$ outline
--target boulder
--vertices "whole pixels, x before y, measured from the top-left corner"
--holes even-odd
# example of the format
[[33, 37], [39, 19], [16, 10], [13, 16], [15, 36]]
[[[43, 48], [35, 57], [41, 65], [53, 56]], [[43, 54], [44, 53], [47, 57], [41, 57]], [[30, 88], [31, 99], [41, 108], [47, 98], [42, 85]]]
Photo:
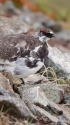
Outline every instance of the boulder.
[[[27, 32], [30, 28], [28, 25], [25, 24], [21, 19], [19, 19], [19, 17], [8, 18], [3, 16], [0, 16], [0, 37], [6, 36], [6, 35], [11, 35], [11, 34], [19, 34], [25, 32]], [[19, 20], [19, 21], [18, 21]]]
[[4, 76], [0, 74], [0, 107], [1, 109], [3, 105], [4, 106], [3, 109], [4, 110], [6, 111], [10, 109], [10, 113], [17, 117], [24, 118], [30, 118], [28, 117], [33, 118], [35, 118], [29, 110], [28, 108], [19, 96], [20, 95], [15, 94], [9, 82]]
[[55, 47], [51, 47], [49, 44], [48, 47], [48, 52], [49, 50], [48, 58], [45, 59], [45, 65], [53, 68], [55, 71], [60, 73], [62, 77], [66, 77], [66, 78], [70, 79], [70, 53], [63, 53], [58, 49]]

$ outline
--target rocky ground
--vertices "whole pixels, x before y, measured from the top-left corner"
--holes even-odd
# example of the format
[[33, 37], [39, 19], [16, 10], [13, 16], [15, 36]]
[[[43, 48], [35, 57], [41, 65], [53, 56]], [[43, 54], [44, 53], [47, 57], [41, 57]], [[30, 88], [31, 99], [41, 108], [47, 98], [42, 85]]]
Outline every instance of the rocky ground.
[[7, 36], [13, 34], [18, 34], [26, 32], [33, 28], [46, 27], [44, 28], [48, 27], [52, 29], [55, 33], [56, 38], [53, 39], [49, 41], [48, 45], [48, 49], [49, 53], [48, 58], [45, 59], [45, 65], [42, 70], [33, 75], [31, 75], [26, 78], [21, 79], [15, 78], [9, 73], [5, 72], [1, 72], [0, 75], [0, 125], [70, 125], [70, 31], [66, 31], [63, 29], [61, 24], [49, 18], [43, 14], [39, 12], [40, 13], [34, 13], [26, 9], [17, 10], [13, 5], [9, 4], [9, 7], [6, 3], [5, 5], [0, 5], [1, 6], [0, 17], [0, 36], [2, 40], [4, 36]]

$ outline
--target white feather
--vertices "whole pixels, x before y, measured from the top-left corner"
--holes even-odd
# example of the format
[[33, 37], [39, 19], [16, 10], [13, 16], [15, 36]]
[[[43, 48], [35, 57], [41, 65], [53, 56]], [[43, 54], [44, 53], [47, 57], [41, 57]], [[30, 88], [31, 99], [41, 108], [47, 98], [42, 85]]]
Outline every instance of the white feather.
[[[18, 58], [16, 61], [10, 62], [7, 60], [6, 61], [2, 60], [1, 59], [0, 71], [5, 70], [3, 71], [9, 72], [15, 77], [24, 78], [22, 77], [27, 77], [27, 76], [35, 73], [40, 69], [42, 68], [43, 64], [43, 62], [39, 61], [38, 60], [37, 67], [31, 68], [26, 66], [25, 62], [26, 58]], [[35, 59], [31, 57], [29, 59], [32, 61]]]

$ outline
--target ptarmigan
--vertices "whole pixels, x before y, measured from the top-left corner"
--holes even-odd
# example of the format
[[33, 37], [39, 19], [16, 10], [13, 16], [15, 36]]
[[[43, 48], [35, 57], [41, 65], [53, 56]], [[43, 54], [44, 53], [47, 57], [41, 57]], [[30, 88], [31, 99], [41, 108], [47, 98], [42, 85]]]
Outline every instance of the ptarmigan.
[[49, 54], [48, 53], [47, 41], [54, 36], [53, 32], [51, 30], [47, 29], [39, 29], [37, 30], [33, 30], [29, 32], [24, 34], [22, 33], [23, 34], [10, 35], [0, 38], [0, 71], [10, 72], [13, 76], [21, 78], [26, 77], [29, 75], [36, 73], [44, 64], [43, 62], [45, 57]]

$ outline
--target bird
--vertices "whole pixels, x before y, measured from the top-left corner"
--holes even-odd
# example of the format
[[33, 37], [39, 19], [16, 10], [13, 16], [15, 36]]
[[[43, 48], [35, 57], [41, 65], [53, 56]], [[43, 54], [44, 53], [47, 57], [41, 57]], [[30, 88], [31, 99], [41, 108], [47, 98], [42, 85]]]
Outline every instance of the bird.
[[44, 63], [44, 58], [48, 56], [48, 48], [47, 44], [48, 40], [50, 40], [53, 36], [54, 38], [54, 34], [52, 30], [47, 28], [48, 29], [42, 28], [38, 29], [34, 29], [33, 31], [33, 29], [26, 33], [16, 34], [8, 35], [0, 38], [0, 71], [8, 72], [12, 74], [15, 77], [22, 78], [27, 77], [27, 76], [35, 73], [40, 69], [43, 67]]

